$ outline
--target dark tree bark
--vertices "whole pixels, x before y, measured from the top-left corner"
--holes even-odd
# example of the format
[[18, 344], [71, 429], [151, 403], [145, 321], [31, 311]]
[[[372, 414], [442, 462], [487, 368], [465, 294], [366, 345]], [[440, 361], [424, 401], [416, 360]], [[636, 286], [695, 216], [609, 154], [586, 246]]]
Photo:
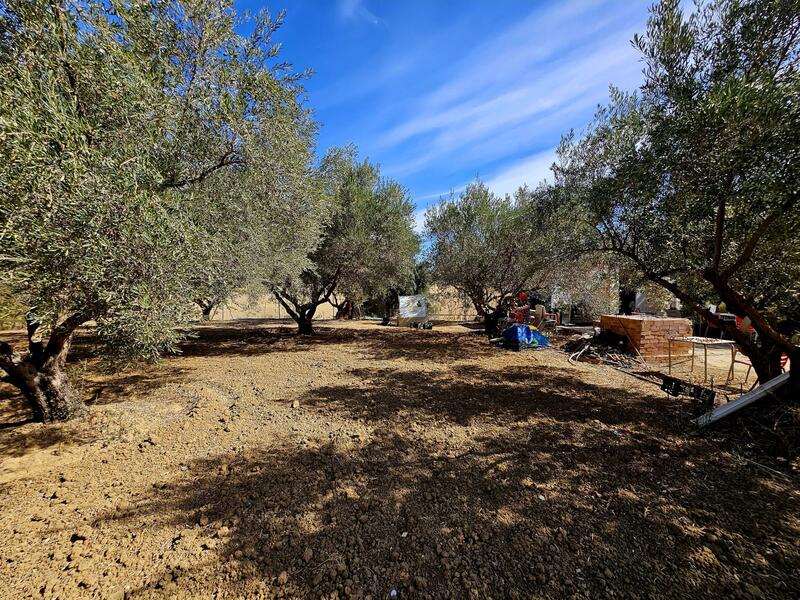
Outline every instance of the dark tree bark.
[[399, 311], [399, 291], [394, 288], [390, 288], [385, 297], [384, 310], [384, 314], [382, 322], [382, 325], [388, 325], [391, 320], [393, 310], [397, 307]]
[[201, 309], [201, 321], [210, 321], [212, 313], [217, 304], [216, 300], [208, 299], [199, 299], [194, 301]]
[[204, 321], [209, 321], [214, 307], [213, 305], [209, 305], [202, 308], [202, 313], [201, 320]]
[[312, 335], [315, 333], [313, 324], [313, 320], [318, 304], [311, 303], [307, 303], [296, 308], [296, 312], [297, 316], [295, 320], [298, 326], [298, 333], [301, 335]]
[[298, 333], [302, 335], [313, 335], [315, 332], [313, 326], [313, 317], [309, 317], [304, 314], [299, 317], [297, 321], [298, 329]]
[[344, 299], [344, 301], [339, 304], [332, 304], [337, 310], [335, 318], [338, 319], [353, 319], [353, 302], [349, 299]]
[[499, 323], [505, 313], [505, 312], [500, 305], [494, 307], [485, 303], [480, 300], [473, 299], [472, 302], [478, 316], [483, 319], [484, 331], [489, 337], [493, 337], [496, 335]]
[[317, 281], [311, 288], [308, 299], [304, 301], [280, 288], [273, 286], [272, 291], [275, 297], [298, 326], [298, 333], [304, 335], [314, 335], [313, 318], [318, 306], [329, 302], [338, 282], [339, 272], [338, 268], [328, 282], [324, 283]]
[[483, 319], [484, 327], [484, 332], [490, 337], [494, 337], [498, 332], [498, 326], [500, 321], [506, 314], [506, 306], [509, 298], [513, 297], [514, 293], [502, 291], [492, 294], [480, 288], [468, 288], [461, 291], [469, 297], [476, 311], [477, 315]]
[[502, 310], [498, 309], [494, 309], [485, 312], [483, 316], [484, 320], [484, 330], [487, 335], [492, 336], [497, 333], [499, 321], [504, 316]]
[[290, 295], [275, 289], [273, 293], [277, 300], [282, 305], [289, 315], [296, 323], [298, 327], [298, 333], [302, 335], [312, 335], [315, 333], [313, 325], [313, 320], [317, 307], [321, 304], [328, 301], [327, 297], [323, 299], [318, 298], [309, 302], [302, 303], [296, 298]]
[[86, 409], [82, 399], [73, 389], [65, 370], [66, 361], [74, 330], [87, 319], [79, 315], [73, 315], [54, 328], [46, 345], [37, 338], [38, 322], [28, 320], [28, 333], [29, 349], [27, 355], [22, 355], [6, 342], [0, 342], [0, 366], [7, 374], [2, 380], [16, 386], [27, 400], [34, 414], [35, 419], [44, 422], [64, 421], [83, 414]]

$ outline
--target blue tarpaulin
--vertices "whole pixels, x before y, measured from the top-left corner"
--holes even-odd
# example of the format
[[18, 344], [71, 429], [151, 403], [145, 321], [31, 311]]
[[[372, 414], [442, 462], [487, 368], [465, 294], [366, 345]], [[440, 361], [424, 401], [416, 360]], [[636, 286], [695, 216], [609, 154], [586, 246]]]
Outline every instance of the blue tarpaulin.
[[508, 342], [518, 344], [520, 348], [544, 348], [549, 346], [549, 341], [547, 337], [542, 334], [535, 328], [525, 324], [518, 323], [509, 327], [502, 333], [502, 337]]

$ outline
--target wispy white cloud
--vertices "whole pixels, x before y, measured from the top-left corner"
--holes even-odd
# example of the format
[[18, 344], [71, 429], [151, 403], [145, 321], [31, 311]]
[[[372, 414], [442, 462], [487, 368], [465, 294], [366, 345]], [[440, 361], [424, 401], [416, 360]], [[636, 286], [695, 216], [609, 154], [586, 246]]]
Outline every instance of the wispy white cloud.
[[444, 191], [427, 194], [420, 196], [418, 196], [414, 199], [418, 202], [424, 202], [429, 205], [434, 201], [452, 194], [457, 194], [465, 189], [466, 185], [461, 185], [461, 186]]
[[383, 19], [375, 15], [366, 5], [365, 0], [338, 0], [337, 10], [340, 17], [345, 20], [366, 21], [374, 25], [378, 25], [383, 23]]
[[[620, 11], [606, 0], [565, 0], [558, 3], [546, 3], [541, 8], [533, 10], [527, 17], [490, 40], [479, 45], [462, 61], [457, 75], [434, 92], [429, 99], [432, 103], [451, 101], [472, 92], [483, 92], [495, 85], [505, 86], [509, 75], [517, 77], [533, 69], [547, 68], [547, 64], [560, 54], [574, 47], [577, 43], [619, 26]], [[592, 11], [596, 12], [587, 18]]]
[[[382, 141], [388, 145], [398, 143], [417, 135], [454, 125], [493, 109], [503, 110], [509, 102], [525, 99], [525, 89], [535, 85], [543, 75], [552, 80], [558, 78], [558, 71], [571, 65], [555, 58], [564, 50], [572, 48], [615, 21], [609, 14], [598, 20], [580, 19], [583, 13], [599, 4], [603, 0], [571, 0], [553, 8], [535, 11], [520, 23], [496, 36], [496, 40], [480, 45], [464, 58], [447, 81], [421, 99], [414, 116], [392, 128]], [[629, 47], [628, 38], [619, 38], [614, 31], [610, 38], [619, 45]], [[553, 89], [551, 81], [538, 85], [543, 89]], [[575, 64], [571, 71], [580, 70], [581, 64]], [[583, 53], [577, 53], [577, 61], [581, 60]], [[600, 49], [590, 50], [592, 54], [598, 54]], [[570, 73], [563, 73], [561, 79], [566, 79]], [[582, 70], [581, 75], [592, 74]]]
[[[633, 72], [637, 71], [634, 53], [628, 44], [613, 38], [590, 54], [570, 62], [564, 62], [560, 66], [536, 79], [508, 90], [499, 96], [459, 104], [442, 113], [427, 115], [424, 125], [420, 120], [410, 126], [426, 136], [421, 151], [408, 161], [393, 165], [390, 169], [395, 176], [403, 176], [416, 171], [436, 160], [456, 152], [462, 160], [468, 155], [474, 155], [478, 147], [488, 162], [499, 156], [507, 155], [531, 143], [536, 137], [558, 135], [565, 131], [565, 124], [578, 112], [595, 106], [607, 98], [609, 84], [615, 75], [626, 68]], [[407, 140], [410, 136], [407, 129], [401, 133], [396, 129], [388, 134], [385, 144], [394, 145]]]
[[[553, 178], [551, 167], [556, 160], [556, 147], [533, 154], [500, 169], [489, 175], [477, 174], [478, 178], [482, 179], [492, 192], [500, 196], [508, 194], [513, 195], [518, 188], [526, 185], [532, 188], [543, 182], [552, 182]], [[448, 191], [419, 196], [415, 198], [418, 207], [414, 213], [417, 231], [422, 231], [424, 227], [424, 215], [428, 207], [434, 204], [439, 198], [462, 192], [466, 188], [467, 182]]]
[[599, 104], [607, 100], [609, 83], [631, 88], [639, 82], [641, 68], [629, 41], [635, 31], [642, 29], [642, 9], [612, 0], [567, 0], [532, 12], [529, 16], [478, 46], [455, 65], [447, 79], [417, 100], [398, 108], [399, 117], [374, 144], [377, 151], [391, 153], [395, 157], [385, 165], [390, 176], [405, 177], [435, 168], [454, 170], [452, 164], [484, 171], [483, 165], [492, 165], [545, 144], [555, 144], [559, 136], [573, 126], [580, 127], [579, 116], [584, 119]]
[[487, 186], [497, 195], [513, 194], [518, 188], [524, 185], [534, 187], [544, 181], [552, 181], [553, 176], [551, 168], [556, 158], [556, 148], [551, 149], [537, 153], [519, 161], [501, 170], [486, 180]]

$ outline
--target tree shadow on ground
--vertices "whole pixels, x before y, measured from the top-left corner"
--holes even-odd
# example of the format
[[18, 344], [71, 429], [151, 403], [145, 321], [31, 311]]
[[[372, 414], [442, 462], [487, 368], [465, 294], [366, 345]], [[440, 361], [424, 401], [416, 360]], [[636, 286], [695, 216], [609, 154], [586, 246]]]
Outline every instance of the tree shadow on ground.
[[[399, 358], [413, 360], [453, 361], [468, 355], [471, 359], [497, 352], [483, 339], [477, 339], [471, 334], [458, 334], [423, 331], [374, 329], [362, 330], [318, 326], [314, 336], [300, 336], [284, 322], [271, 320], [244, 320], [220, 323], [202, 324], [192, 329], [190, 337], [180, 344], [180, 355], [166, 357], [160, 365], [134, 364], [112, 375], [107, 374], [93, 350], [96, 340], [90, 329], [82, 330], [75, 340], [69, 358], [69, 366], [83, 366], [97, 376], [85, 383], [84, 395], [88, 404], [104, 404], [124, 400], [129, 396], [148, 392], [178, 380], [190, 371], [179, 366], [182, 357], [256, 356], [274, 352], [304, 352], [323, 345], [356, 346], [374, 360], [391, 360]], [[0, 383], [0, 402], [5, 405], [0, 420], [6, 428], [29, 422], [31, 413], [23, 399], [12, 386]], [[24, 347], [25, 339], [23, 332], [12, 332], [9, 339], [15, 346]]]
[[100, 378], [95, 378], [84, 383], [82, 389], [89, 405], [103, 405], [127, 401], [137, 397], [145, 397], [168, 384], [186, 381], [194, 369], [180, 367], [175, 364], [164, 363], [157, 365], [139, 365], [137, 369], [147, 369], [134, 372], [122, 372]]
[[460, 360], [486, 357], [497, 353], [498, 349], [491, 345], [485, 336], [467, 332], [459, 333], [395, 329], [386, 331], [367, 331], [359, 339], [363, 353], [373, 360], [393, 360], [400, 359], [412, 361], [430, 361], [447, 364]]
[[[261, 454], [219, 456], [192, 463], [184, 480], [168, 479], [134, 508], [101, 514], [93, 525], [98, 533], [114, 522], [133, 530], [165, 531], [170, 540], [162, 558], [168, 568], [140, 584], [136, 597], [172, 592], [274, 597], [387, 597], [394, 588], [403, 597], [607, 597], [658, 598], [731, 597], [747, 582], [774, 596], [790, 597], [800, 592], [800, 584], [791, 572], [799, 556], [785, 527], [797, 510], [797, 500], [743, 467], [715, 457], [697, 468], [676, 467], [688, 459], [702, 459], [709, 446], [698, 439], [688, 443], [667, 461], [660, 454], [657, 440], [618, 436], [609, 427], [576, 428], [556, 415], [548, 423], [513, 428], [500, 435], [476, 440], [469, 452], [449, 457], [440, 444], [381, 428], [370, 439], [344, 446], [266, 448]], [[780, 559], [766, 560], [765, 549], [780, 554]]]
[[[192, 329], [190, 337], [180, 345], [181, 355], [167, 356], [158, 364], [138, 362], [114, 372], [99, 360], [95, 352], [97, 341], [92, 328], [82, 328], [75, 337], [68, 359], [68, 370], [72, 371], [73, 383], [88, 405], [102, 405], [128, 400], [132, 397], [145, 395], [166, 385], [180, 381], [190, 373], [191, 369], [180, 366], [181, 357], [252, 356], [274, 351], [285, 352], [307, 350], [311, 344], [288, 331], [260, 329], [261, 322], [237, 321], [223, 324], [203, 325]], [[32, 411], [16, 388], [7, 384], [0, 384], [0, 429], [12, 429], [31, 422]], [[4, 332], [4, 338], [23, 352], [27, 342], [24, 331]], [[347, 341], [347, 335], [319, 341], [335, 343]], [[278, 327], [279, 323], [266, 323]]]
[[688, 406], [679, 400], [584, 383], [563, 370], [549, 369], [533, 380], [529, 369], [517, 366], [501, 373], [456, 365], [447, 372], [433, 375], [376, 368], [353, 371], [361, 387], [323, 386], [303, 401], [308, 410], [327, 410], [369, 427], [368, 432], [333, 437], [324, 445], [308, 440], [202, 459], [190, 464], [185, 475], [165, 478], [134, 507], [102, 513], [93, 524], [97, 531], [122, 523], [129, 530], [149, 529], [170, 538], [161, 562], [168, 567], [140, 583], [136, 593], [148, 598], [166, 592], [207, 593], [271, 597], [387, 597], [394, 588], [403, 597], [691, 598], [736, 596], [744, 588], [752, 596], [794, 597], [800, 590], [794, 571], [799, 560], [796, 484], [769, 478], [715, 448], [706, 439], [683, 436]]
[[179, 345], [180, 355], [189, 357], [234, 356], [252, 356], [277, 351], [291, 351], [293, 344], [287, 342], [299, 336], [279, 324], [268, 322], [233, 321], [218, 323], [206, 323], [198, 325], [190, 330], [189, 337]]
[[[165, 470], [153, 484], [133, 491], [134, 502], [119, 502], [110, 488], [107, 505], [86, 512], [93, 529], [78, 533], [55, 520], [41, 534], [72, 544], [58, 568], [71, 574], [80, 558], [81, 572], [105, 572], [132, 585], [131, 597], [187, 596], [274, 597], [388, 596], [393, 588], [403, 597], [663, 598], [732, 597], [754, 585], [768, 597], [798, 597], [799, 533], [797, 484], [773, 479], [720, 451], [706, 439], [684, 436], [690, 406], [680, 400], [585, 382], [570, 369], [510, 367], [502, 371], [459, 364], [448, 340], [411, 331], [379, 338], [372, 332], [344, 332], [341, 337], [375, 361], [428, 356], [428, 343], [447, 370], [418, 372], [377, 366], [353, 370], [355, 384], [317, 387], [303, 398], [301, 411], [331, 412], [353, 424], [354, 431], [323, 444], [312, 439], [237, 448], [229, 454], [216, 454]], [[460, 349], [469, 353], [497, 352], [487, 344], [465, 340]], [[103, 552], [79, 547], [89, 540]], [[97, 591], [86, 583], [85, 596]]]
[[502, 371], [470, 366], [456, 366], [444, 371], [412, 371], [382, 368], [363, 368], [350, 370], [350, 374], [364, 383], [363, 388], [346, 385], [330, 385], [317, 388], [305, 395], [305, 404], [354, 418], [379, 422], [387, 419], [408, 418], [421, 423], [469, 425], [478, 420], [502, 424], [537, 417], [584, 423], [597, 418], [607, 424], [635, 426], [637, 433], [655, 432], [662, 435], [668, 425], [677, 421], [686, 423], [693, 414], [692, 404], [655, 393], [630, 392], [618, 387], [605, 387], [583, 381], [579, 373], [560, 368], [550, 367], [544, 372], [521, 366], [509, 367]]
[[16, 457], [21, 457], [34, 451], [64, 446], [75, 446], [96, 440], [99, 435], [84, 423], [85, 417], [65, 423], [47, 425], [35, 422], [29, 418], [21, 421], [11, 422], [0, 430], [0, 460]]
[[97, 430], [97, 423], [93, 422], [91, 407], [126, 402], [136, 398], [149, 398], [157, 390], [172, 383], [185, 381], [192, 370], [168, 364], [139, 366], [140, 371], [112, 374], [96, 373], [84, 381], [76, 382], [75, 392], [81, 394], [90, 408], [88, 415], [63, 423], [42, 424], [34, 422], [32, 410], [23, 396], [10, 386], [0, 392], [0, 402], [3, 410], [0, 414], [0, 457], [22, 456], [32, 451], [61, 445], [74, 446], [93, 441], [106, 434]]
[[253, 356], [274, 352], [302, 352], [321, 346], [331, 345], [356, 346], [375, 360], [407, 359], [412, 360], [424, 359], [441, 361], [456, 360], [469, 354], [471, 358], [496, 352], [484, 337], [470, 332], [458, 333], [392, 328], [355, 329], [317, 324], [313, 335], [301, 335], [284, 323], [267, 320], [246, 320], [230, 322], [203, 324], [194, 328], [191, 337], [180, 345], [181, 354], [185, 356]]

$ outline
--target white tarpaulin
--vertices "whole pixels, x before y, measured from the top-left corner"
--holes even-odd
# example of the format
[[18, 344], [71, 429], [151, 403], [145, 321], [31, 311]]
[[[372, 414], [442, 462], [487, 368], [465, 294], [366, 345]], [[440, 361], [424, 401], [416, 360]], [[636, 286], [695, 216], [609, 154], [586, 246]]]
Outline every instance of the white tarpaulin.
[[427, 302], [424, 296], [418, 295], [414, 295], [410, 296], [399, 296], [399, 317], [402, 319], [427, 319]]

